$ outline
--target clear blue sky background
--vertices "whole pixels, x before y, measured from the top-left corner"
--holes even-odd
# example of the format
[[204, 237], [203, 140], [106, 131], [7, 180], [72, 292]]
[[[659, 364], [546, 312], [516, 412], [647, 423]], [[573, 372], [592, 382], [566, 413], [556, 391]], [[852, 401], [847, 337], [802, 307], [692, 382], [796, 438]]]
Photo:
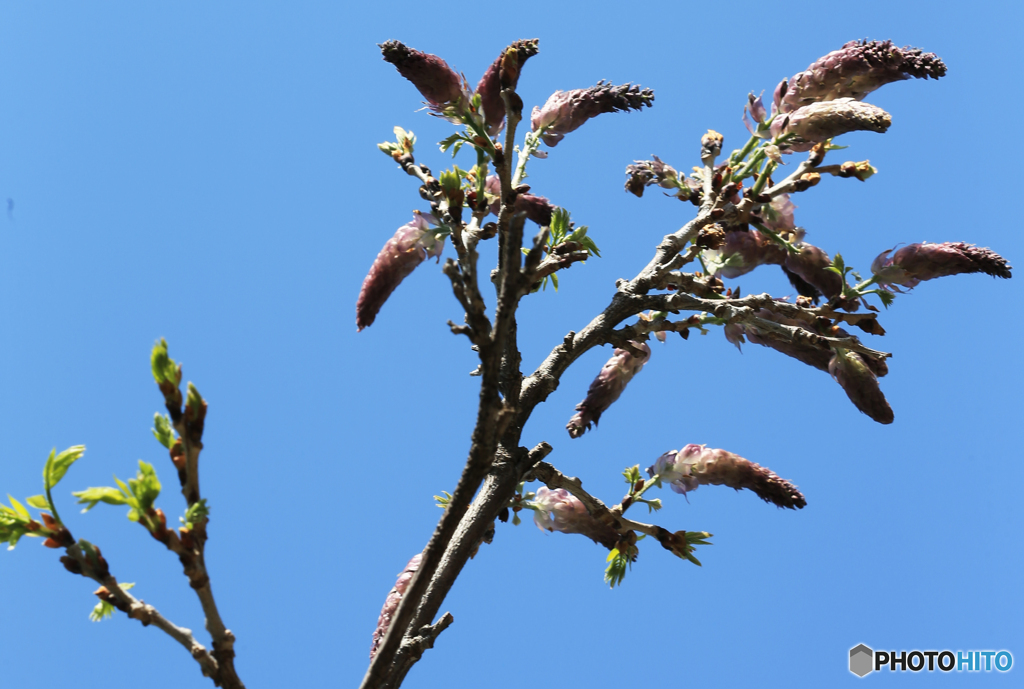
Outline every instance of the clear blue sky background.
[[[169, 461], [148, 430], [162, 402], [148, 371], [149, 346], [161, 335], [210, 404], [201, 485], [213, 508], [208, 558], [222, 615], [237, 635], [237, 667], [249, 687], [355, 685], [362, 676], [380, 604], [406, 560], [424, 546], [440, 513], [430, 496], [454, 486], [466, 453], [478, 386], [473, 352], [443, 324], [462, 317], [437, 266], [424, 264], [393, 296], [372, 328], [356, 336], [353, 308], [362, 278], [384, 241], [423, 204], [412, 181], [374, 147], [398, 124], [419, 135], [418, 159], [438, 171], [451, 162], [432, 145], [452, 128], [420, 111], [419, 94], [380, 58], [376, 43], [392, 38], [441, 55], [473, 82], [513, 39], [540, 37], [541, 54], [525, 67], [519, 90], [529, 108], [556, 90], [632, 80], [657, 91], [653, 109], [592, 120], [530, 168], [530, 184], [589, 226], [605, 257], [565, 273], [561, 288], [525, 300], [520, 327], [525, 366], [533, 367], [571, 329], [579, 329], [608, 302], [616, 278], [633, 276], [662, 236], [692, 218], [693, 208], [651, 192], [642, 200], [622, 192], [624, 166], [654, 153], [684, 171], [697, 162], [698, 138], [709, 126], [725, 134], [727, 151], [746, 140], [739, 117], [747, 92], [767, 89], [853, 37], [889, 38], [937, 52], [950, 66], [947, 79], [890, 85], [869, 98], [894, 116], [889, 133], [852, 135], [834, 161], [869, 159], [881, 172], [867, 183], [829, 178], [795, 200], [810, 240], [865, 271], [875, 254], [900, 242], [964, 240], [991, 247], [1024, 266], [1016, 172], [1020, 110], [1019, 3], [550, 3], [424, 5], [420, 3], [0, 3], [0, 199], [13, 199], [13, 213], [0, 215], [1, 494], [35, 495], [49, 448], [85, 443], [89, 450], [61, 485], [62, 512], [75, 535], [99, 543], [119, 580], [137, 582], [137, 594], [206, 640], [199, 608], [174, 558], [112, 506], [77, 515], [69, 491], [133, 476], [138, 458], [155, 462], [167, 488], [159, 503], [174, 521], [183, 509]], [[525, 443], [552, 442], [554, 463], [608, 502], [622, 497], [621, 470], [693, 441], [733, 450], [799, 483], [810, 504], [802, 512], [779, 511], [749, 494], [705, 486], [685, 500], [665, 490], [661, 525], [715, 533], [698, 569], [647, 543], [621, 590], [609, 591], [602, 581], [605, 552], [585, 539], [504, 524], [470, 565], [445, 605], [457, 620], [407, 679], [412, 687], [513, 687], [532, 682], [595, 687], [637, 681], [666, 686], [836, 686], [857, 681], [846, 669], [848, 649], [861, 642], [883, 649], [1008, 649], [1024, 664], [1020, 393], [1021, 281], [965, 276], [925, 283], [882, 316], [888, 334], [868, 344], [896, 353], [883, 384], [897, 420], [884, 428], [860, 414], [828, 376], [754, 344], [739, 353], [717, 332], [663, 344], [595, 432], [571, 442], [563, 427], [610, 350], [594, 350], [573, 367], [524, 433]], [[65, 573], [55, 552], [29, 539], [0, 558], [5, 636], [0, 652], [5, 685], [160, 687], [210, 686], [191, 659], [165, 635], [120, 616], [98, 625], [88, 621], [94, 583]], [[782, 276], [765, 267], [739, 280], [744, 292], [792, 293]], [[1013, 683], [996, 673], [957, 681]], [[865, 682], [907, 681], [884, 673]]]

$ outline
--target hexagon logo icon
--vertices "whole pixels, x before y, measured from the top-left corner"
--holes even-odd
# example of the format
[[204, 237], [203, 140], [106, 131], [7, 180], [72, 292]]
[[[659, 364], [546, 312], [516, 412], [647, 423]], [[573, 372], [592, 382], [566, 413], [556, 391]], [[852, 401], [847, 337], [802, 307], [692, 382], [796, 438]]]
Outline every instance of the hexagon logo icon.
[[850, 649], [849, 668], [851, 672], [859, 677], [863, 677], [873, 671], [873, 650], [862, 643]]

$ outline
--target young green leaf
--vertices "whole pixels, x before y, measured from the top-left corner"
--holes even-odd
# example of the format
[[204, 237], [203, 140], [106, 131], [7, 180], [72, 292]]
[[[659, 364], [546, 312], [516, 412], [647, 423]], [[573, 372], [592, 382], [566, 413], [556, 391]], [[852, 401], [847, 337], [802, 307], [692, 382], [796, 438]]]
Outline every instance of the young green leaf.
[[165, 448], [170, 449], [173, 445], [175, 441], [174, 431], [169, 418], [158, 413], [154, 415], [154, 426], [151, 430], [156, 438]]
[[39, 509], [49, 509], [50, 507], [45, 495], [35, 495], [26, 499], [26, 503], [30, 506]]
[[135, 479], [129, 479], [128, 483], [134, 496], [138, 502], [138, 509], [144, 513], [149, 511], [161, 491], [161, 484], [152, 465], [139, 459], [139, 470]]
[[606, 559], [609, 564], [605, 571], [604, 578], [605, 582], [612, 588], [621, 584], [628, 570], [631, 566], [629, 557], [620, 552], [618, 548], [613, 548]]
[[55, 454], [55, 448], [51, 452], [47, 460], [44, 470], [44, 487], [48, 491], [55, 487], [66, 474], [71, 465], [76, 461], [81, 458], [85, 450], [85, 445], [77, 445], [69, 448], [63, 451], [59, 454]]
[[26, 523], [31, 520], [31, 516], [27, 509], [18, 501], [9, 494], [8, 496], [12, 506], [19, 516], [23, 518]]
[[78, 504], [84, 504], [87, 506], [81, 511], [84, 513], [90, 510], [100, 502], [113, 505], [123, 505], [128, 503], [127, 497], [118, 489], [111, 487], [91, 487], [82, 491], [74, 492], [71, 494], [78, 499]]
[[202, 408], [203, 399], [195, 386], [191, 381], [187, 385], [187, 399], [186, 403], [188, 407], [198, 410]]
[[[94, 622], [98, 622], [104, 619], [111, 617], [115, 609], [113, 605], [101, 599], [89, 614], [89, 619]], [[123, 583], [119, 582], [119, 586], [124, 590], [128, 590], [134, 587], [135, 584], [126, 582]]]
[[194, 528], [195, 524], [199, 523], [208, 518], [210, 510], [207, 504], [207, 500], [203, 498], [189, 507], [184, 518], [178, 518], [189, 530]]
[[162, 338], [154, 346], [151, 355], [151, 366], [153, 375], [158, 385], [166, 382], [174, 385], [178, 384], [177, 372], [178, 366], [168, 355], [168, 348], [166, 340]]

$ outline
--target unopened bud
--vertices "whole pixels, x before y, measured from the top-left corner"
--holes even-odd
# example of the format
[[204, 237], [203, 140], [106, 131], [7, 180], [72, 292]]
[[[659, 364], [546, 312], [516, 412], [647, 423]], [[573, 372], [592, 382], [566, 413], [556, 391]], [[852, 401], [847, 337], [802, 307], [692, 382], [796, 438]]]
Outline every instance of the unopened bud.
[[707, 162], [714, 159], [721, 153], [721, 149], [724, 139], [723, 135], [713, 130], [709, 129], [707, 133], [702, 136], [701, 143], [701, 151], [700, 156], [703, 162]]

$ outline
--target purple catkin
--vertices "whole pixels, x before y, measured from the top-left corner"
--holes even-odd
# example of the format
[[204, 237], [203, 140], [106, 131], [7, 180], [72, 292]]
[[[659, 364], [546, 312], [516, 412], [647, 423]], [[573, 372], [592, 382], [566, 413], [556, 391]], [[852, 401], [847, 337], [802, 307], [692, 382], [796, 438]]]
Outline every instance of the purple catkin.
[[601, 416], [619, 397], [631, 379], [640, 371], [650, 358], [651, 351], [646, 342], [629, 341], [638, 349], [643, 352], [643, 356], [637, 357], [627, 350], [617, 348], [589, 387], [586, 397], [576, 408], [578, 413], [571, 418], [566, 427], [572, 438], [579, 438], [593, 424], [597, 424]]
[[553, 532], [582, 534], [611, 549], [619, 538], [613, 528], [596, 520], [587, 510], [583, 503], [563, 488], [552, 490], [542, 486], [538, 491], [534, 502], [534, 522], [540, 529]]
[[833, 263], [827, 253], [815, 246], [806, 243], [802, 243], [797, 247], [801, 249], [799, 254], [788, 254], [785, 259], [784, 264], [785, 269], [796, 275], [802, 280], [830, 299], [841, 295], [843, 290], [843, 279], [836, 273], [827, 269]]
[[[734, 344], [739, 348], [744, 336], [751, 343], [771, 348], [814, 368], [825, 372], [829, 372], [829, 364], [833, 357], [832, 352], [812, 345], [777, 338], [771, 333], [763, 331], [752, 325], [730, 324], [725, 327], [726, 339]], [[757, 312], [758, 317], [784, 325], [798, 327], [811, 333], [840, 338], [848, 338], [852, 335], [843, 328], [830, 327], [827, 332], [817, 332], [804, 321], [784, 317], [766, 309], [762, 309]], [[889, 372], [885, 360], [865, 359], [859, 354], [850, 352], [850, 356], [860, 358], [877, 377], [883, 377]]]
[[392, 238], [388, 240], [374, 261], [363, 283], [357, 302], [357, 327], [360, 331], [373, 323], [380, 309], [399, 284], [421, 263], [429, 257], [438, 258], [444, 247], [444, 237], [438, 237], [430, 229], [428, 219], [437, 222], [432, 216], [416, 212], [412, 221], [400, 227]]
[[881, 108], [849, 98], [842, 98], [834, 100], [812, 103], [790, 113], [776, 117], [771, 126], [772, 136], [790, 135], [794, 137], [779, 146], [786, 150], [795, 151], [807, 151], [817, 143], [854, 131], [870, 131], [884, 133], [891, 124], [891, 116]]
[[807, 69], [780, 83], [775, 92], [775, 113], [792, 112], [807, 104], [847, 97], [859, 100], [883, 85], [910, 78], [937, 79], [946, 74], [946, 66], [935, 54], [908, 47], [898, 48], [889, 41], [854, 41], [847, 42], [841, 49], [829, 53], [811, 64]]
[[724, 244], [718, 250], [722, 261], [728, 261], [728, 265], [723, 265], [714, 272], [716, 276], [731, 279], [744, 275], [760, 265], [773, 264], [781, 265], [786, 259], [786, 250], [770, 238], [753, 229], [745, 230], [736, 230], [727, 232]]
[[[760, 330], [755, 325], [742, 325], [742, 332], [750, 343], [768, 347], [794, 358], [808, 365], [823, 371], [827, 371], [831, 353], [808, 344], [804, 344], [779, 338], [769, 332]], [[810, 332], [806, 326], [805, 322], [784, 317], [766, 309], [760, 309], [756, 315], [760, 318], [784, 325], [799, 327]], [[727, 339], [733, 341], [727, 332]]]
[[749, 489], [765, 501], [784, 508], [794, 509], [806, 507], [806, 500], [794, 484], [779, 477], [772, 471], [737, 455], [721, 449], [710, 449], [703, 445], [690, 444], [678, 451], [672, 450], [662, 455], [647, 471], [649, 476], [658, 475], [663, 482], [667, 482], [673, 491], [684, 495], [697, 489], [699, 485], [726, 485], [736, 490]]
[[505, 116], [505, 105], [501, 95], [502, 86], [500, 79], [502, 61], [508, 51], [515, 51], [518, 62], [513, 81], [507, 88], [516, 89], [519, 72], [518, 71], [527, 60], [539, 52], [538, 39], [515, 41], [490, 65], [476, 87], [476, 91], [481, 97], [481, 106], [489, 134], [494, 137], [502, 128]]
[[557, 91], [550, 96], [542, 108], [535, 106], [531, 116], [532, 131], [536, 132], [543, 129], [542, 138], [545, 144], [552, 147], [556, 146], [566, 134], [578, 128], [588, 120], [600, 114], [619, 111], [638, 110], [653, 103], [655, 93], [650, 89], [642, 89], [638, 86], [629, 84], [617, 86], [601, 81], [591, 88], [566, 91]]
[[379, 45], [384, 60], [394, 65], [400, 74], [411, 82], [431, 106], [436, 109], [457, 102], [463, 95], [462, 81], [458, 74], [440, 57], [410, 48], [398, 41], [392, 40]]
[[891, 424], [894, 419], [894, 414], [878, 384], [876, 375], [860, 355], [837, 347], [828, 367], [829, 372], [845, 391], [848, 397], [860, 411], [881, 424]]
[[898, 250], [890, 257], [891, 249], [881, 253], [873, 262], [871, 268], [880, 285], [892, 287], [897, 284], [911, 289], [923, 281], [945, 276], [968, 273], [982, 273], [1006, 279], [1011, 277], [1011, 267], [1004, 258], [989, 249], [958, 242], [934, 243], [925, 242], [907, 245]]
[[378, 622], [373, 634], [370, 654], [370, 658], [374, 657], [380, 646], [403, 596], [420, 564], [422, 557], [422, 552], [411, 559], [400, 574], [394, 586], [387, 596], [379, 616]]

